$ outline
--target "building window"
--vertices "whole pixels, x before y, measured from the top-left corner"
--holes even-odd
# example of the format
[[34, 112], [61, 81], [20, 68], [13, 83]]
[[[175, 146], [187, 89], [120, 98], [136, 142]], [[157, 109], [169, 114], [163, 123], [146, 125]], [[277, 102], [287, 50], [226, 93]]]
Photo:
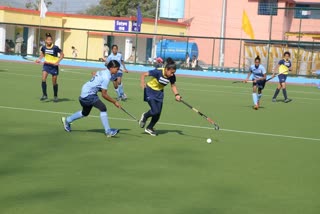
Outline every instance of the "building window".
[[258, 3], [258, 15], [277, 15], [278, 12], [276, 8], [278, 7], [278, 0], [259, 0]]
[[294, 18], [301, 19], [320, 19], [320, 4], [298, 4], [295, 6], [294, 17]]

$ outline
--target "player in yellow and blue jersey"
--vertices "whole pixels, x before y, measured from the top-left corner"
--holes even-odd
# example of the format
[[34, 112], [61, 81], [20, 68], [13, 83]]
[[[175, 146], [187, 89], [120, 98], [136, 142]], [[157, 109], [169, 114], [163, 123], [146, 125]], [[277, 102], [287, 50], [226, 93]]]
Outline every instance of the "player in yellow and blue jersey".
[[[286, 85], [286, 81], [288, 73], [288, 71], [291, 71], [291, 68], [292, 64], [290, 60], [290, 52], [285, 52], [284, 54], [284, 58], [278, 62], [278, 64], [275, 69], [276, 72], [279, 68], [279, 72], [282, 73], [278, 75], [279, 81], [279, 83], [272, 99], [273, 102], [276, 102], [276, 99], [279, 93], [281, 88], [284, 96], [284, 102], [287, 103], [292, 101], [292, 99], [289, 99], [287, 95]], [[276, 76], [274, 72], [272, 77]]]
[[46, 35], [45, 46], [42, 46], [41, 51], [40, 57], [36, 60], [37, 64], [41, 62], [42, 58], [46, 58], [45, 59], [42, 72], [42, 90], [43, 94], [40, 100], [43, 101], [47, 99], [48, 99], [47, 92], [47, 87], [46, 80], [49, 74], [53, 75], [52, 76], [52, 80], [54, 95], [54, 102], [58, 102], [58, 90], [57, 77], [59, 74], [59, 64], [62, 59], [63, 59], [64, 55], [61, 49], [57, 46], [53, 44], [53, 40], [51, 35], [52, 34], [48, 33]]
[[112, 53], [107, 57], [106, 61], [107, 63], [111, 61], [111, 60], [115, 60], [118, 61], [121, 67], [118, 73], [112, 76], [113, 80], [114, 87], [116, 91], [118, 97], [117, 100], [126, 100], [127, 98], [126, 94], [124, 92], [122, 80], [123, 73], [121, 72], [123, 71], [127, 73], [128, 73], [128, 70], [126, 68], [122, 54], [118, 52], [118, 47], [117, 45], [113, 45], [112, 48]]
[[259, 64], [261, 63], [261, 60], [259, 56], [258, 55], [255, 59], [255, 64], [250, 66], [250, 70], [247, 77], [245, 81], [246, 82], [248, 81], [251, 75], [253, 75], [252, 79], [253, 83], [253, 91], [252, 98], [253, 96], [254, 109], [257, 111], [260, 105], [260, 100], [262, 96], [262, 90], [264, 89], [266, 81], [266, 70], [263, 65]]
[[[176, 80], [175, 71], [176, 73], [176, 65], [174, 61], [170, 58], [168, 58], [164, 67], [165, 68], [160, 68], [152, 70], [146, 72], [141, 75], [141, 86], [144, 90], [144, 101], [148, 103], [151, 108], [150, 110], [142, 114], [139, 123], [141, 128], [144, 128], [147, 121], [151, 116], [151, 121], [147, 127], [146, 126], [145, 132], [155, 137], [157, 134], [154, 129], [154, 125], [155, 126], [159, 119], [161, 114], [164, 97], [164, 87], [170, 83], [172, 91], [174, 94], [177, 101], [181, 101], [181, 97], [178, 92], [177, 88], [175, 84]], [[145, 77], [152, 76], [151, 80], [145, 84]]]

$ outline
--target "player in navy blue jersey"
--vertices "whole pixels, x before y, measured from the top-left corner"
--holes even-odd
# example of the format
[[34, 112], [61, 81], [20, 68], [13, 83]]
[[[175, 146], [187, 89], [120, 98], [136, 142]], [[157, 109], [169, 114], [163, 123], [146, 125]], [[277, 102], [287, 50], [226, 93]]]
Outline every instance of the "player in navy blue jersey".
[[122, 81], [123, 71], [127, 73], [128, 73], [128, 70], [126, 68], [122, 54], [118, 52], [118, 47], [117, 45], [113, 45], [112, 48], [112, 53], [107, 57], [106, 61], [107, 63], [112, 60], [114, 60], [118, 61], [120, 65], [120, 69], [118, 73], [117, 74], [112, 76], [113, 80], [114, 86], [115, 89], [118, 97], [117, 100], [126, 100], [127, 98], [126, 94], [124, 92], [123, 85]]
[[36, 60], [37, 64], [41, 62], [42, 58], [46, 58], [45, 59], [42, 71], [42, 84], [41, 84], [43, 96], [39, 99], [42, 101], [48, 99], [47, 92], [47, 86], [46, 81], [49, 73], [50, 74], [52, 75], [52, 80], [54, 95], [54, 102], [58, 102], [58, 89], [57, 78], [59, 74], [59, 64], [62, 59], [63, 59], [64, 55], [61, 49], [57, 46], [53, 44], [53, 40], [51, 34], [47, 32], [46, 36], [45, 45], [41, 47], [41, 52], [40, 57]]
[[245, 81], [246, 82], [248, 81], [251, 75], [253, 75], [252, 79], [253, 83], [253, 92], [252, 96], [255, 110], [259, 110], [258, 109], [260, 105], [260, 100], [262, 96], [262, 91], [265, 86], [266, 80], [266, 70], [263, 65], [259, 64], [261, 63], [261, 60], [259, 56], [258, 55], [255, 59], [255, 64], [250, 66], [250, 70], [247, 77]]
[[[292, 64], [290, 60], [290, 52], [285, 52], [284, 54], [284, 58], [278, 62], [278, 64], [274, 70], [275, 71], [279, 71], [281, 74], [278, 75], [279, 82], [273, 97], [271, 101], [276, 102], [276, 99], [281, 89], [282, 89], [283, 94], [284, 98], [284, 102], [287, 103], [292, 101], [292, 99], [289, 99], [287, 95], [286, 85], [286, 81], [288, 73], [288, 71], [291, 71], [291, 68]], [[273, 78], [275, 75], [275, 73], [273, 73]]]
[[109, 123], [108, 118], [107, 109], [105, 105], [99, 98], [97, 94], [101, 90], [102, 97], [115, 105], [116, 107], [121, 108], [120, 104], [115, 100], [110, 97], [107, 92], [109, 82], [112, 80], [112, 75], [115, 75], [118, 71], [121, 65], [115, 60], [111, 60], [108, 64], [106, 63], [107, 69], [100, 71], [91, 73], [93, 75], [92, 79], [83, 85], [79, 99], [79, 101], [82, 107], [82, 110], [75, 113], [67, 117], [62, 117], [62, 121], [65, 131], [71, 132], [71, 123], [74, 121], [87, 116], [90, 114], [92, 108], [94, 107], [100, 110], [100, 118], [102, 123], [105, 130], [106, 137], [112, 137], [116, 135], [119, 131], [118, 129], [111, 129]]
[[[148, 118], [152, 117], [149, 125], [145, 128], [145, 132], [155, 137], [157, 134], [154, 129], [154, 127], [158, 121], [161, 115], [164, 96], [164, 87], [170, 83], [172, 91], [174, 94], [177, 101], [181, 101], [181, 97], [178, 92], [177, 88], [175, 84], [176, 80], [175, 71], [176, 73], [176, 65], [174, 61], [170, 58], [168, 58], [164, 67], [165, 68], [160, 68], [152, 70], [146, 72], [141, 75], [141, 86], [144, 90], [144, 101], [148, 103], [151, 109], [148, 111], [142, 114], [139, 123], [141, 128], [144, 128]], [[145, 84], [145, 78], [150, 75], [152, 79]]]

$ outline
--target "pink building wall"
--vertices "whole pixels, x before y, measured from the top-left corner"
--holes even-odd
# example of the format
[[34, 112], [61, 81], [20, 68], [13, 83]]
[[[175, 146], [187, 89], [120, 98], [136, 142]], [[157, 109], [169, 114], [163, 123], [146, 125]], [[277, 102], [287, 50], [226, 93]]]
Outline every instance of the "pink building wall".
[[[250, 20], [255, 35], [255, 39], [264, 40], [269, 40], [269, 30], [270, 16], [262, 15], [258, 15], [258, 0], [227, 0], [226, 25], [225, 38], [238, 38], [249, 39], [248, 35], [245, 34], [241, 28], [242, 24], [242, 15], [244, 10], [245, 10]], [[185, 5], [185, 19], [193, 19], [188, 30], [188, 36], [220, 37], [220, 27], [222, 15], [222, 0], [186, 0]], [[284, 33], [289, 32], [298, 31], [299, 19], [294, 19], [294, 10], [278, 10], [278, 15], [273, 17], [272, 30], [272, 34], [271, 38], [274, 40], [282, 40], [287, 39]], [[212, 60], [215, 66], [219, 64], [219, 40], [215, 40], [215, 45], [214, 54], [212, 54], [213, 40], [199, 39], [193, 40], [198, 44], [199, 50], [199, 60], [211, 65]], [[237, 67], [239, 63], [240, 42], [238, 41], [225, 40], [225, 66], [230, 67]], [[320, 20], [303, 20], [302, 31], [315, 31], [315, 26], [319, 26]], [[278, 7], [294, 7], [295, 1], [293, 0], [279, 0]], [[309, 2], [319, 3], [319, 0], [299, 0], [298, 3]], [[308, 38], [304, 38], [304, 40], [308, 40]], [[295, 39], [290, 37], [289, 39]]]

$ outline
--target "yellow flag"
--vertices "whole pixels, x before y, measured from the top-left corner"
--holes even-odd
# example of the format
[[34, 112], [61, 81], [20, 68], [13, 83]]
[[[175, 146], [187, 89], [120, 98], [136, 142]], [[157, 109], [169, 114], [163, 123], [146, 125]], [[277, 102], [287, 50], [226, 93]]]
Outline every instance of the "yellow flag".
[[252, 26], [248, 17], [245, 11], [243, 11], [242, 24], [242, 28], [247, 35], [252, 39], [254, 39], [254, 33], [252, 27]]

